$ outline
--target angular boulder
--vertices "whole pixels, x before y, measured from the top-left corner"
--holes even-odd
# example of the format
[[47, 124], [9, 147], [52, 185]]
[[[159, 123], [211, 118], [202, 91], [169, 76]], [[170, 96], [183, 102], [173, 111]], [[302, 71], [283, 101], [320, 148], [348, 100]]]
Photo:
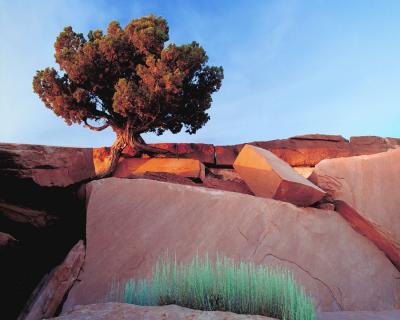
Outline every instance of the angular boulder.
[[200, 255], [207, 253], [213, 260], [217, 252], [232, 258], [291, 270], [297, 280], [314, 298], [317, 308], [328, 311], [343, 310], [382, 310], [395, 308], [400, 302], [400, 274], [387, 258], [370, 241], [353, 230], [337, 212], [308, 208], [300, 208], [288, 203], [236, 193], [148, 180], [108, 178], [91, 182], [87, 186], [87, 248], [84, 269], [69, 294], [63, 309], [66, 313], [77, 305], [97, 303], [106, 299], [112, 283], [116, 278], [122, 282], [132, 277], [148, 277], [157, 259], [168, 251], [180, 262], [189, 262], [198, 251]]
[[288, 164], [269, 151], [250, 145], [245, 145], [236, 159], [233, 165], [236, 170], [256, 196], [265, 197], [292, 203], [296, 205], [305, 207], [313, 204], [323, 198], [325, 192], [321, 189], [299, 174]]
[[141, 175], [147, 172], [166, 173], [174, 174], [180, 176], [194, 178], [204, 178], [205, 174], [205, 167], [199, 160], [191, 159], [162, 158], [161, 158], [129, 158], [121, 161], [118, 165], [113, 175], [115, 177], [125, 178], [134, 175]]
[[400, 182], [400, 148], [373, 155], [336, 159], [325, 160], [318, 164], [310, 178], [315, 183], [328, 192], [329, 197], [337, 202], [337, 209], [359, 232], [363, 234], [376, 244], [380, 249], [384, 251], [393, 262], [400, 269]]
[[85, 247], [82, 240], [73, 247], [61, 265], [57, 267], [48, 275], [43, 279], [37, 288], [33, 293], [26, 307], [20, 315], [19, 319], [28, 320], [40, 320], [44, 318], [48, 318], [54, 316], [69, 289], [70, 289], [77, 278], [84, 262], [85, 252]]
[[214, 311], [203, 311], [186, 308], [175, 305], [155, 306], [142, 306], [120, 303], [101, 303], [99, 304], [95, 304], [80, 306], [76, 306], [72, 311], [51, 319], [64, 320], [149, 320], [229, 320], [275, 320], [273, 318], [255, 315], [245, 315], [228, 312]]

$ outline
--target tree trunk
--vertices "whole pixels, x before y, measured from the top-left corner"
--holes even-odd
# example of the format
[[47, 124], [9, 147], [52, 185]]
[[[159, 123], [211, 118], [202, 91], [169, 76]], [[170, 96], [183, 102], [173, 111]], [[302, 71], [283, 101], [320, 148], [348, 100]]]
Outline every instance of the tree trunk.
[[110, 162], [109, 166], [106, 171], [100, 174], [97, 178], [99, 179], [108, 177], [112, 175], [116, 168], [118, 164], [120, 156], [121, 156], [123, 150], [126, 146], [127, 144], [123, 138], [122, 136], [117, 135], [117, 137], [111, 148]]
[[135, 129], [128, 126], [122, 131], [116, 131], [117, 137], [114, 143], [111, 148], [110, 162], [109, 166], [106, 171], [98, 176], [98, 179], [105, 178], [111, 176], [115, 170], [119, 162], [119, 159], [125, 147], [129, 146], [133, 149], [142, 153], [148, 154], [151, 157], [161, 154], [165, 156], [173, 157], [177, 157], [177, 155], [167, 150], [154, 147], [147, 144], [140, 135], [133, 130]]

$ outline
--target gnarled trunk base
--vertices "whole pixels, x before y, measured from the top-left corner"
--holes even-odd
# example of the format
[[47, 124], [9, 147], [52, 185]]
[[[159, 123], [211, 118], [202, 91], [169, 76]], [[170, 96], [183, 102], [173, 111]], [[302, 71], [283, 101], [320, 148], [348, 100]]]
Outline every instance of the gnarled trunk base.
[[176, 157], [177, 155], [167, 150], [151, 146], [145, 143], [145, 142], [141, 136], [137, 134], [131, 134], [130, 130], [126, 130], [125, 134], [118, 134], [116, 140], [111, 148], [110, 162], [109, 166], [106, 171], [100, 174], [97, 179], [105, 178], [111, 176], [116, 169], [119, 162], [120, 157], [125, 147], [130, 146], [134, 150], [148, 155], [151, 157], [162, 154], [162, 155], [172, 157]]

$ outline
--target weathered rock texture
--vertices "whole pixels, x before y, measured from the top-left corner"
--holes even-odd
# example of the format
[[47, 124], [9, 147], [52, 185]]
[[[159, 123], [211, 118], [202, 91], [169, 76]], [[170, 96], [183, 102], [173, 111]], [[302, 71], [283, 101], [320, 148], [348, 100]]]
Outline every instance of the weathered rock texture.
[[250, 145], [246, 145], [241, 151], [233, 164], [235, 169], [254, 193], [257, 196], [276, 199], [292, 203], [296, 205], [307, 207], [322, 199], [325, 194], [323, 190], [318, 187], [292, 169], [292, 167], [269, 151]]
[[199, 160], [191, 159], [158, 158], [147, 159], [141, 158], [133, 158], [129, 159], [126, 159], [120, 162], [113, 175], [115, 177], [125, 178], [130, 176], [143, 174], [147, 172], [168, 173], [174, 174], [180, 176], [194, 178], [199, 178], [201, 179], [205, 177], [205, 167]]
[[52, 319], [63, 320], [148, 320], [232, 320], [274, 320], [272, 318], [254, 315], [241, 315], [229, 312], [213, 311], [203, 311], [184, 308], [176, 305], [156, 306], [149, 307], [145, 306], [141, 306], [119, 303], [102, 303], [80, 306], [76, 306], [73, 311], [66, 313], [59, 317]]
[[49, 275], [47, 275], [33, 293], [24, 311], [20, 315], [19, 320], [39, 320], [51, 317], [55, 315], [66, 294], [77, 278], [84, 262], [85, 252], [85, 247], [81, 239], [71, 250], [61, 265], [57, 266]]
[[389, 310], [391, 311], [386, 311], [374, 312], [366, 311], [350, 312], [352, 311], [344, 312], [325, 312], [321, 313], [317, 316], [317, 320], [396, 320], [400, 319], [400, 310]]
[[258, 264], [285, 267], [292, 271], [297, 279], [313, 296], [319, 309], [328, 310], [381, 310], [394, 308], [400, 304], [400, 274], [380, 250], [368, 240], [353, 230], [339, 214], [311, 208], [298, 208], [288, 203], [229, 192], [205, 189], [147, 180], [135, 180], [111, 178], [90, 182], [87, 187], [88, 202], [87, 207], [87, 250], [84, 270], [70, 292], [63, 311], [69, 311], [74, 305], [96, 303], [105, 299], [115, 276], [122, 281], [132, 277], [148, 277], [156, 260], [168, 250], [171, 254], [175, 254], [178, 261], [190, 261], [197, 251], [201, 254], [208, 252], [212, 258], [217, 251], [237, 260], [253, 261]]
[[327, 191], [329, 196], [337, 202], [336, 209], [352, 224], [354, 228], [374, 242], [380, 249], [384, 251], [387, 255], [400, 270], [400, 172], [400, 148], [386, 152], [373, 155], [338, 159], [325, 160], [317, 165], [310, 179]]
[[84, 238], [84, 202], [79, 200], [76, 195], [80, 183], [94, 177], [95, 173], [93, 162], [92, 149], [52, 147], [46, 146], [7, 144], [2, 143], [0, 147], [0, 231], [10, 234], [18, 240], [18, 244], [0, 254], [0, 281], [1, 285], [0, 298], [2, 306], [0, 319], [15, 319], [25, 304], [32, 291], [37, 285], [42, 277], [63, 260], [71, 247], [80, 239]]
[[48, 187], [52, 186], [61, 187], [65, 187], [95, 176], [95, 170], [93, 162], [92, 148], [77, 148], [57, 147], [36, 145], [10, 144], [0, 143], [0, 177], [16, 177], [19, 179], [30, 179], [36, 184], [43, 187]]
[[[325, 159], [373, 154], [386, 151], [400, 145], [400, 139], [373, 137], [352, 137], [349, 142], [341, 136], [319, 135], [305, 135], [288, 139], [254, 142], [248, 143], [270, 151], [291, 165], [297, 167], [313, 167], [321, 161]], [[215, 146], [216, 165], [228, 166], [232, 165], [244, 144], [229, 146]]]

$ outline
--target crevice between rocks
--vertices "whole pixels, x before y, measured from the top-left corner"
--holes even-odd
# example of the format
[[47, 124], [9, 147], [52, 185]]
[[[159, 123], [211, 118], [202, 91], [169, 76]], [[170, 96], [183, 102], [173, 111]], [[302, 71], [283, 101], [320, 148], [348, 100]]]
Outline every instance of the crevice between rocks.
[[400, 249], [394, 245], [395, 241], [391, 241], [390, 237], [380, 230], [379, 227], [373, 224], [360, 215], [354, 208], [344, 201], [340, 200], [335, 200], [334, 202], [336, 210], [357, 232], [364, 236], [369, 240], [376, 245], [377, 248], [381, 250], [400, 272]]

